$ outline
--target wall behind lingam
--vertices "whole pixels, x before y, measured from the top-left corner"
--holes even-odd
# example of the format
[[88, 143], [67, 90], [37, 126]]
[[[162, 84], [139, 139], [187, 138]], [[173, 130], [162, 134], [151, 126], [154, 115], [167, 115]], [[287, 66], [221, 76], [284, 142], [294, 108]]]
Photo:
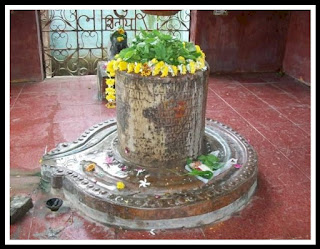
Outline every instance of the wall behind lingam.
[[37, 12], [33, 10], [15, 10], [10, 12], [10, 82], [40, 81], [43, 80], [44, 76], [42, 61], [42, 57], [40, 33]]
[[260, 72], [277, 71], [281, 68], [284, 55], [286, 41], [286, 37], [289, 24], [289, 11], [228, 11], [226, 15], [214, 15], [212, 10], [208, 11], [196, 11], [191, 17], [194, 26], [191, 26], [191, 39], [203, 49], [207, 56], [207, 60], [211, 68], [212, 72]]
[[309, 85], [310, 85], [310, 22], [310, 11], [292, 11], [291, 13], [288, 34], [286, 44], [285, 54], [283, 64], [283, 68], [286, 73], [299, 80]]

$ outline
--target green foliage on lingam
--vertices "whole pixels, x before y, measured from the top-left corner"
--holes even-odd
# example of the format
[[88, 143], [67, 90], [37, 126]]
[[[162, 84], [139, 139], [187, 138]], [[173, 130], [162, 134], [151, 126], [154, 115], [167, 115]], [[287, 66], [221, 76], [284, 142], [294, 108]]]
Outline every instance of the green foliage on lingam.
[[133, 39], [132, 44], [129, 48], [123, 49], [119, 54], [119, 58], [129, 63], [132, 62], [136, 62], [145, 63], [155, 58], [159, 61], [163, 61], [168, 64], [173, 65], [187, 64], [188, 59], [195, 61], [202, 55], [200, 48], [199, 48], [191, 42], [183, 42], [176, 38], [168, 34], [164, 34], [157, 30], [149, 31], [140, 30], [140, 33]]

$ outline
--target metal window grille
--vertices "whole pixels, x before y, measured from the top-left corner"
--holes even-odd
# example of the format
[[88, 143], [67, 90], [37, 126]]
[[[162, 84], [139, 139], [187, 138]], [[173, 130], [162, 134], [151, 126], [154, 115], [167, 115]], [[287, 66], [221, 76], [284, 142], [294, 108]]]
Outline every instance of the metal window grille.
[[43, 45], [44, 64], [46, 77], [50, 77], [66, 75], [85, 75], [96, 74], [98, 61], [104, 60], [108, 60], [108, 49], [110, 45], [110, 36], [113, 31], [122, 26], [127, 33], [129, 45], [134, 36], [138, 34], [140, 28], [144, 30], [151, 30], [156, 29], [177, 37], [185, 41], [189, 41], [190, 17], [190, 10], [182, 10], [172, 16], [155, 16], [146, 14], [138, 10], [39, 10]]

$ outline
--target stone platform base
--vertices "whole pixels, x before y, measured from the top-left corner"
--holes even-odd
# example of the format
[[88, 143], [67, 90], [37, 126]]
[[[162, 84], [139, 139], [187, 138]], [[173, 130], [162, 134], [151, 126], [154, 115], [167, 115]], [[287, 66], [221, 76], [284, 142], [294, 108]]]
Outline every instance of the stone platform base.
[[[212, 151], [219, 151], [219, 157], [222, 162], [226, 162], [232, 158], [236, 158], [240, 168], [231, 167], [207, 182], [203, 182], [194, 176], [188, 175], [184, 165], [166, 169], [155, 167], [142, 167], [123, 160], [117, 150], [118, 141], [116, 120], [111, 119], [89, 128], [76, 140], [70, 143], [63, 143], [43, 156], [41, 171], [42, 181], [50, 183], [52, 192], [61, 194], [86, 216], [105, 224], [119, 226], [129, 229], [165, 229], [185, 227], [194, 227], [226, 219], [246, 206], [257, 186], [257, 156], [254, 150], [243, 137], [229, 127], [217, 121], [211, 120], [206, 120], [204, 144], [208, 153]], [[120, 186], [119, 181], [126, 186], [122, 189], [116, 188]], [[88, 170], [88, 165], [94, 165], [94, 167]]]

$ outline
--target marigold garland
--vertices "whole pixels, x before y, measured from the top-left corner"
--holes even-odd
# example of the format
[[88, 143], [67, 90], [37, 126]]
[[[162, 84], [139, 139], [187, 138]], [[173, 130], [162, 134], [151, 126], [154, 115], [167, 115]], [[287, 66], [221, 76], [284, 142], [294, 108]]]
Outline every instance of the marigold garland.
[[[106, 106], [109, 108], [114, 108], [116, 99], [115, 96], [115, 73], [117, 70], [129, 73], [139, 74], [145, 77], [155, 76], [162, 77], [174, 77], [180, 75], [184, 75], [188, 73], [193, 74], [198, 70], [204, 71], [208, 69], [205, 64], [205, 55], [199, 45], [194, 45], [193, 43], [180, 41], [168, 35], [163, 34], [158, 31], [153, 31], [149, 33], [145, 31], [141, 31], [141, 33], [134, 39], [132, 47], [124, 49], [111, 60], [107, 62], [106, 71], [109, 78], [106, 81], [107, 86], [106, 91], [106, 98], [108, 102]], [[146, 54], [138, 50], [142, 48], [141, 44], [145, 44], [148, 48], [143, 52], [150, 52]], [[162, 55], [163, 51], [173, 51], [164, 59]], [[168, 60], [168, 56], [177, 56]], [[133, 57], [141, 59], [139, 60], [133, 61]], [[173, 48], [177, 48], [178, 54], [176, 52]], [[151, 53], [150, 51], [156, 51], [155, 53]], [[164, 52], [168, 54], [170, 52]], [[154, 56], [153, 58], [149, 56]]]

